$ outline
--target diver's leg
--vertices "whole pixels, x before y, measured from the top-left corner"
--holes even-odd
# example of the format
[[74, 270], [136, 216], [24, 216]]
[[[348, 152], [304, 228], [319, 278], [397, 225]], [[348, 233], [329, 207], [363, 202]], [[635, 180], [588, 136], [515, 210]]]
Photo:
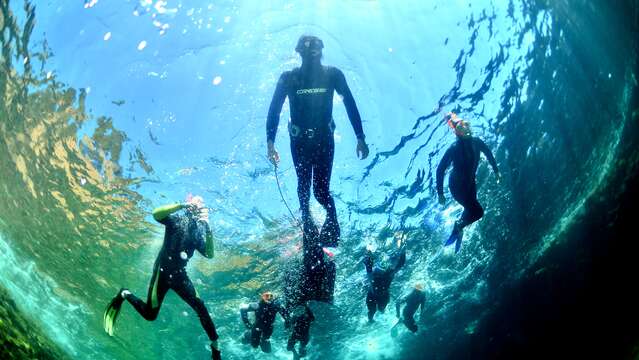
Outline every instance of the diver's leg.
[[287, 346], [287, 350], [290, 351], [294, 351], [295, 342], [296, 342], [295, 336], [295, 332], [293, 331], [290, 336], [288, 340]]
[[386, 307], [390, 300], [390, 295], [387, 291], [386, 293], [380, 295], [377, 300], [377, 308], [379, 312], [384, 313]]
[[323, 206], [326, 211], [326, 219], [321, 231], [321, 237], [323, 245], [334, 247], [338, 245], [340, 234], [340, 230], [334, 200], [330, 192], [330, 183], [332, 172], [334, 153], [334, 141], [332, 137], [323, 141], [318, 149], [313, 166], [313, 185], [314, 195], [318, 202]]
[[202, 326], [206, 332], [211, 342], [215, 342], [219, 337], [216, 331], [215, 326], [208, 312], [204, 303], [198, 295], [189, 277], [184, 273], [172, 288], [197, 314], [200, 320]]
[[376, 300], [374, 296], [375, 295], [370, 292], [372, 291], [368, 291], [367, 294], [366, 302], [368, 310], [368, 318], [369, 322], [372, 322], [373, 320], [374, 315], [376, 311], [377, 305]]
[[271, 351], [271, 345], [269, 339], [273, 332], [273, 325], [269, 325], [271, 326], [266, 326], [262, 331], [260, 343], [260, 347], [262, 351], [266, 353], [270, 353]]
[[153, 275], [151, 279], [148, 291], [146, 303], [133, 294], [126, 295], [125, 299], [136, 309], [139, 314], [147, 320], [152, 321], [156, 319], [159, 313], [160, 308], [164, 298], [169, 288], [167, 279], [161, 273], [159, 265], [156, 264]]
[[260, 342], [261, 335], [261, 331], [259, 330], [258, 329], [257, 325], [254, 325], [252, 330], [251, 331], [251, 342], [250, 340], [251, 345], [253, 348], [257, 348], [259, 346]]
[[291, 150], [292, 158], [295, 169], [297, 175], [298, 183], [297, 189], [301, 212], [303, 217], [310, 216], [309, 202], [310, 198], [310, 191], [312, 175], [312, 167], [310, 161], [309, 154], [306, 153], [306, 147], [302, 141], [291, 139]]
[[300, 356], [305, 356], [306, 354], [306, 347], [310, 339], [310, 335], [309, 332], [311, 331], [306, 331], [305, 333], [301, 334], [301, 336], [299, 338], [300, 343], [299, 352]]
[[473, 181], [473, 183], [468, 185], [468, 186], [465, 190], [465, 194], [466, 198], [465, 200], [464, 213], [462, 214], [460, 226], [463, 228], [482, 218], [484, 214], [484, 210], [480, 203], [478, 202], [476, 190], [476, 185]]
[[404, 324], [408, 330], [409, 329], [413, 333], [417, 332], [418, 328], [413, 316], [406, 316], [408, 317], [404, 317]]

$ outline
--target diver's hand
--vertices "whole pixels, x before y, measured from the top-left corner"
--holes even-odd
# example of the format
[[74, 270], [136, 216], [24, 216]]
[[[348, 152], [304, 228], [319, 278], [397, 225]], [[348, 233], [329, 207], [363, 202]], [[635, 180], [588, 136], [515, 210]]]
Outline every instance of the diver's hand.
[[358, 141], [356, 149], [356, 153], [357, 155], [361, 160], [366, 159], [369, 153], [369, 149], [367, 144], [366, 144], [365, 140], [360, 138]]
[[444, 204], [445, 206], [445, 200], [446, 202], [445, 196], [443, 194], [439, 194], [438, 197], [439, 204], [443, 206]]
[[500, 173], [501, 172], [497, 172], [495, 173], [496, 175], [496, 180], [497, 184], [500, 184], [502, 179], [502, 177]]
[[207, 223], [209, 222], [209, 209], [206, 207], [203, 207], [199, 208], [198, 220], [203, 221]]
[[275, 150], [274, 144], [272, 141], [268, 141], [267, 146], [267, 156], [270, 162], [275, 166], [277, 166], [280, 160], [279, 154], [276, 149]]

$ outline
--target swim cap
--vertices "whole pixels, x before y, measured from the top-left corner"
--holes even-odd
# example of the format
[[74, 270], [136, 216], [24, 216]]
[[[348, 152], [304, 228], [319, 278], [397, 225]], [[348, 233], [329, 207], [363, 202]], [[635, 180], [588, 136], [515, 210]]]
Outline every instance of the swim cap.
[[449, 127], [454, 130], [455, 134], [460, 137], [467, 137], [471, 136], [471, 131], [469, 122], [464, 120], [460, 118], [453, 112], [449, 112], [449, 113], [445, 115], [444, 119], [446, 120]]
[[415, 289], [419, 291], [423, 291], [423, 284], [418, 282], [418, 284], [417, 282], [414, 286]]
[[274, 295], [272, 292], [267, 292], [269, 291], [262, 293], [261, 298], [263, 301], [268, 303], [272, 302], [275, 296]]
[[322, 40], [315, 36], [309, 35], [304, 35], [299, 38], [295, 51], [301, 54], [306, 51], [314, 49], [321, 50], [324, 46]]

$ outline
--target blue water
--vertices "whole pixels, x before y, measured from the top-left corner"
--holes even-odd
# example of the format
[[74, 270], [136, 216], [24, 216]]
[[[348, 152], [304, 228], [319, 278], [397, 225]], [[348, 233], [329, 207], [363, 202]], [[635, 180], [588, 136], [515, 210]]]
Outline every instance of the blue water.
[[[514, 282], [550, 250], [584, 210], [584, 203], [603, 186], [610, 175], [621, 136], [629, 121], [629, 98], [636, 86], [635, 52], [626, 47], [633, 35], [618, 20], [620, 9], [596, 2], [474, 1], [112, 1], [35, 1], [35, 26], [26, 53], [11, 45], [13, 56], [4, 79], [32, 74], [39, 81], [25, 85], [30, 94], [55, 94], [39, 102], [27, 98], [18, 101], [26, 111], [12, 107], [6, 90], [2, 109], [8, 125], [3, 128], [3, 205], [8, 211], [0, 217], [0, 283], [72, 359], [149, 359], [206, 358], [208, 342], [195, 315], [175, 296], [169, 295], [156, 322], [146, 323], [126, 303], [112, 339], [102, 332], [102, 309], [122, 284], [144, 295], [163, 233], [148, 214], [156, 206], [185, 199], [187, 194], [201, 194], [212, 209], [210, 218], [218, 246], [216, 259], [195, 258], [188, 269], [217, 326], [224, 358], [293, 358], [286, 350], [283, 323], [276, 323], [272, 355], [264, 355], [238, 343], [243, 328], [238, 315], [239, 304], [254, 300], [260, 291], [280, 288], [279, 275], [287, 262], [299, 254], [300, 234], [286, 208], [288, 204], [298, 218], [295, 172], [291, 162], [286, 124], [289, 117], [288, 102], [283, 107], [276, 145], [283, 160], [278, 172], [283, 198], [279, 194], [273, 169], [266, 159], [265, 119], [279, 74], [302, 64], [293, 47], [301, 34], [319, 35], [325, 45], [323, 63], [342, 69], [360, 110], [371, 154], [365, 161], [355, 157], [356, 140], [339, 97], [334, 98], [336, 152], [331, 185], [344, 235], [336, 256], [338, 272], [334, 305], [312, 303], [317, 319], [311, 329], [310, 359], [447, 358], [446, 339], [472, 335], [492, 308], [488, 301], [502, 284]], [[440, 246], [463, 208], [453, 202], [438, 206], [433, 173], [444, 151], [455, 139], [441, 117], [452, 110], [471, 121], [473, 132], [487, 143], [496, 156], [505, 181], [499, 185], [484, 160], [478, 171], [479, 198], [487, 211], [483, 220], [467, 229], [461, 253]], [[418, 336], [403, 332], [393, 340], [388, 331], [396, 320], [392, 312], [381, 315], [373, 326], [366, 323], [363, 250], [370, 242], [383, 251], [400, 238], [407, 239], [408, 263], [396, 278], [391, 292], [395, 298], [419, 281], [425, 284], [429, 305]], [[12, 1], [9, 5], [22, 30], [28, 17], [22, 2]], [[66, 89], [76, 89], [68, 111], [61, 104]], [[313, 200], [311, 210], [317, 221], [323, 221], [323, 208]], [[50, 53], [45, 62], [36, 55], [45, 46]], [[443, 352], [428, 352], [433, 343]]]

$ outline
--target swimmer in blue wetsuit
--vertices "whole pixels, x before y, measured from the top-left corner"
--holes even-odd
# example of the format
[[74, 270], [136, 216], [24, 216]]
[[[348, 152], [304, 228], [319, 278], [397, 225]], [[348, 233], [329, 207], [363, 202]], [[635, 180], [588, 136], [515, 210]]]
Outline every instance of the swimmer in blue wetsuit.
[[477, 199], [476, 182], [476, 173], [481, 153], [485, 154], [497, 177], [499, 183], [501, 178], [496, 161], [492, 153], [485, 143], [480, 139], [473, 137], [468, 122], [457, 117], [456, 113], [448, 113], [445, 118], [457, 137], [457, 141], [448, 148], [438, 166], [436, 173], [436, 183], [439, 203], [444, 206], [445, 200], [443, 189], [443, 181], [446, 170], [452, 164], [453, 168], [449, 178], [449, 189], [454, 199], [464, 207], [461, 218], [456, 221], [451, 235], [446, 242], [445, 246], [455, 243], [455, 252], [459, 251], [463, 235], [463, 228], [480, 219], [484, 213], [483, 208]]

